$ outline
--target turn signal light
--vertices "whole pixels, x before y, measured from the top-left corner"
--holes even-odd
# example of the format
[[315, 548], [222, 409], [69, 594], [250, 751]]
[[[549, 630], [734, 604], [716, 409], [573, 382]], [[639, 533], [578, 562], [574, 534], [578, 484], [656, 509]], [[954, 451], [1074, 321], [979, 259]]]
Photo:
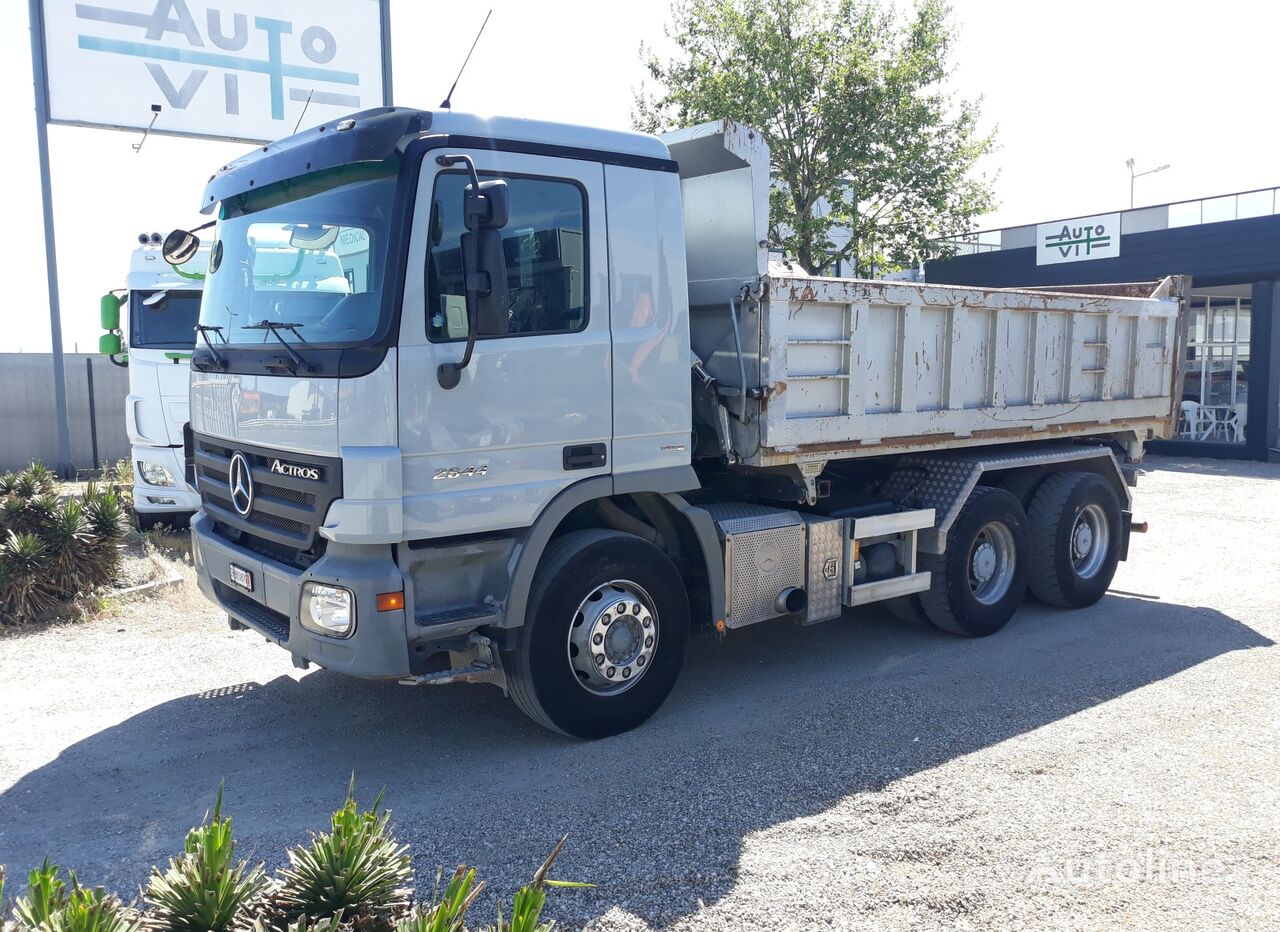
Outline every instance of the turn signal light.
[[379, 594], [376, 597], [376, 610], [379, 612], [402, 610], [405, 606], [405, 600], [403, 591], [392, 592]]

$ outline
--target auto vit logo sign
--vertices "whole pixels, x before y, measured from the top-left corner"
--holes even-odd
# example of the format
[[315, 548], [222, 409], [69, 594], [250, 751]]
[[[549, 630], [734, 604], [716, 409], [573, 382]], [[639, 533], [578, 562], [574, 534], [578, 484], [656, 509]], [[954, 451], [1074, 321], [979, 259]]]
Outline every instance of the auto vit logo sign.
[[1118, 257], [1120, 253], [1120, 213], [1114, 213], [1037, 225], [1037, 266]]
[[54, 122], [145, 130], [155, 117], [154, 132], [261, 142], [290, 135], [305, 111], [302, 126], [312, 126], [342, 114], [384, 104], [382, 29], [384, 0], [344, 0], [340, 3], [316, 3], [312, 0], [207, 0], [104, 0], [98, 3], [44, 0], [44, 16], [50, 119]]

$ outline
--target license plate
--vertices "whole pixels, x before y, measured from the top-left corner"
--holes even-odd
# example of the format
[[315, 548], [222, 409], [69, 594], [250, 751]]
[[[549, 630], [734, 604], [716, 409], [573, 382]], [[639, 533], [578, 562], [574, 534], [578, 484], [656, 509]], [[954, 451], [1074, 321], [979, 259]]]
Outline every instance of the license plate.
[[253, 591], [253, 577], [251, 571], [234, 564], [229, 564], [229, 575], [232, 583], [245, 590], [251, 592]]

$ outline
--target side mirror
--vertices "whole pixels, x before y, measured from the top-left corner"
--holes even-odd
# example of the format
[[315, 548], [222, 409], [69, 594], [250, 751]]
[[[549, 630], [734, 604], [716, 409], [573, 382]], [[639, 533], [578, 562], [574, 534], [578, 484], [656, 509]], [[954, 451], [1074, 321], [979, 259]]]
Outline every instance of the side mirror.
[[192, 232], [180, 229], [176, 229], [168, 234], [162, 245], [162, 255], [166, 262], [173, 266], [181, 265], [189, 261], [196, 255], [200, 245], [200, 239]]
[[117, 331], [120, 326], [120, 309], [123, 299], [109, 293], [100, 297], [100, 325], [104, 331]]
[[442, 363], [437, 370], [438, 383], [446, 390], [459, 385], [462, 370], [469, 366], [477, 337], [502, 335], [508, 333], [506, 263], [500, 230], [508, 223], [509, 211], [508, 187], [504, 180], [497, 179], [481, 182], [471, 158], [465, 155], [440, 155], [436, 162], [445, 167], [464, 163], [470, 176], [470, 182], [463, 191], [463, 221], [468, 232], [460, 237], [466, 303], [469, 326], [464, 354], [457, 363]]
[[[484, 229], [474, 233], [463, 234], [461, 246], [465, 264], [467, 255], [475, 255], [475, 272], [469, 267], [464, 268], [468, 305], [474, 303], [474, 312], [471, 316], [477, 336], [499, 336], [507, 334], [509, 327], [507, 304], [508, 296], [507, 274], [502, 235], [497, 229]], [[474, 254], [468, 249], [473, 245], [467, 241], [474, 239]]]
[[98, 349], [100, 354], [111, 356], [119, 355], [122, 351], [122, 343], [121, 336], [117, 333], [106, 333], [99, 336]]
[[499, 179], [469, 184], [464, 191], [464, 222], [468, 230], [499, 230], [507, 225], [509, 214], [509, 195], [507, 181]]

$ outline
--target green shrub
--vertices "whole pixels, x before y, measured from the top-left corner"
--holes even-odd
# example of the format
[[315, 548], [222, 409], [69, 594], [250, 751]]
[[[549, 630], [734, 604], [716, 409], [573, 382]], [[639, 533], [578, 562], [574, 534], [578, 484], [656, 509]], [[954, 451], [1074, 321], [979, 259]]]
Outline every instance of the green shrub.
[[262, 892], [265, 880], [262, 864], [251, 868], [243, 861], [237, 862], [230, 818], [221, 816], [223, 791], [220, 785], [211, 815], [207, 813], [202, 824], [190, 830], [185, 838], [183, 854], [170, 860], [168, 870], [153, 868], [146, 892], [146, 899], [151, 905], [148, 927], [167, 932], [225, 932], [230, 929], [240, 912]]
[[81, 498], [60, 500], [52, 490], [56, 487], [51, 473], [37, 463], [17, 475], [9, 474], [0, 480], [0, 571], [0, 622], [21, 623], [35, 619], [59, 605], [79, 598], [114, 581], [120, 569], [124, 540], [129, 530], [127, 510], [114, 490], [89, 484]]
[[353, 780], [345, 804], [331, 815], [331, 832], [314, 834], [309, 845], [288, 850], [289, 865], [278, 873], [274, 902], [285, 922], [291, 925], [300, 918], [319, 919], [340, 915], [343, 920], [365, 930], [387, 930], [408, 909], [411, 893], [412, 870], [407, 845], [398, 844], [389, 830], [390, 812], [381, 808], [382, 793], [375, 800], [372, 809], [360, 811], [355, 800]]
[[[476, 879], [476, 870], [460, 864], [442, 891], [438, 873], [431, 901], [413, 904], [409, 850], [394, 840], [380, 794], [369, 811], [358, 809], [352, 781], [345, 804], [331, 816], [331, 832], [313, 835], [309, 845], [287, 851], [290, 864], [273, 881], [266, 878], [261, 865], [251, 868], [236, 859], [230, 817], [223, 817], [221, 785], [211, 812], [186, 835], [182, 853], [171, 859], [165, 871], [153, 866], [141, 910], [98, 888], [81, 887], [73, 871], [64, 882], [59, 867], [47, 861], [28, 875], [27, 893], [14, 904], [10, 932], [464, 932], [468, 912], [486, 885]], [[554, 923], [541, 920], [550, 888], [591, 886], [549, 879], [550, 869], [566, 843], [567, 836], [557, 844], [530, 881], [510, 901], [509, 919], [499, 906], [496, 924], [485, 927], [488, 932], [548, 932]], [[0, 865], [0, 924], [3, 928], [4, 870]]]

